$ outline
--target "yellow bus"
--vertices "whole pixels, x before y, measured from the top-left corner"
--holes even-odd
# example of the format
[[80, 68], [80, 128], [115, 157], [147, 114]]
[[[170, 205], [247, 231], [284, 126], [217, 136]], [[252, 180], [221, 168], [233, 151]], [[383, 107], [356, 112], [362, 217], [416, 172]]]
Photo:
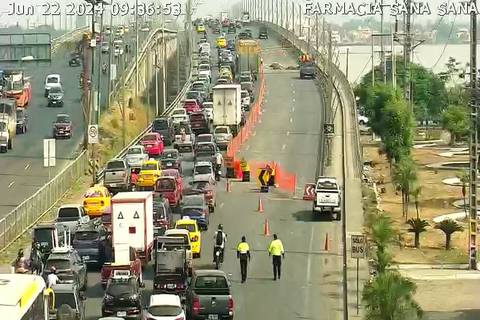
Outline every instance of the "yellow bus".
[[54, 305], [54, 295], [52, 290], [47, 288], [44, 280], [41, 276], [29, 274], [0, 274], [0, 314], [3, 319], [14, 320], [49, 320], [49, 307]]

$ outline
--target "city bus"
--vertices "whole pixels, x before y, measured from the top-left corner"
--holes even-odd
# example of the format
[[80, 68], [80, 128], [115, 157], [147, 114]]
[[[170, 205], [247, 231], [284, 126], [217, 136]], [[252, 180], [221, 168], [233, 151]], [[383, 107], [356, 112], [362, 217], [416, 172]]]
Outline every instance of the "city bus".
[[49, 308], [54, 306], [54, 295], [52, 290], [46, 287], [45, 281], [41, 276], [29, 274], [0, 274], [0, 314], [2, 318], [10, 320], [49, 320]]

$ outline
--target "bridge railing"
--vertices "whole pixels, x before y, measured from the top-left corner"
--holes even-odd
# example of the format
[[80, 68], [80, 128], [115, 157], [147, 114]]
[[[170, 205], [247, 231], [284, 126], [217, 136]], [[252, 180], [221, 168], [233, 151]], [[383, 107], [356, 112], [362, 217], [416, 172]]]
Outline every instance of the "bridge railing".
[[79, 36], [80, 36], [85, 32], [89, 30], [89, 28], [87, 27], [81, 27], [70, 31], [54, 39], [52, 39], [51, 43], [51, 47], [52, 53], [55, 53], [62, 44], [69, 41], [73, 40]]
[[[87, 151], [84, 151], [51, 180], [43, 186], [35, 193], [7, 214], [4, 218], [0, 219], [0, 253], [2, 253], [7, 247], [24, 234], [40, 220], [44, 215], [55, 207], [59, 201], [71, 188], [75, 182], [87, 172], [89, 157]], [[175, 99], [165, 111], [164, 114], [170, 114], [182, 99], [192, 80], [188, 79], [184, 86]], [[117, 155], [123, 157], [128, 147], [137, 143], [145, 133], [151, 130], [151, 124], [124, 149]], [[149, 36], [143, 47], [142, 52], [152, 44], [161, 29], [155, 29]], [[124, 85], [130, 80], [133, 72], [134, 65], [125, 73], [131, 76], [125, 78], [123, 83]], [[64, 35], [62, 40], [57, 38], [56, 42], [68, 41], [69, 36]], [[82, 32], [86, 29], [79, 29], [69, 34], [73, 38], [75, 32]], [[103, 179], [103, 169], [98, 175], [100, 179]], [[170, 34], [173, 31], [169, 30]]]
[[[315, 38], [312, 34], [310, 41], [304, 37], [299, 37], [294, 32], [276, 24], [266, 21], [256, 21], [259, 23], [263, 24], [276, 32], [297, 48], [302, 52], [316, 57], [316, 62], [318, 67], [324, 74], [328, 74], [328, 61], [326, 55], [315, 47]], [[346, 76], [342, 71], [338, 60], [332, 62], [332, 78], [333, 86], [337, 89], [340, 94], [340, 98], [342, 101], [342, 105], [346, 107], [352, 114], [352, 119], [358, 119], [358, 112], [356, 104], [356, 99], [352, 88]], [[355, 138], [354, 151], [356, 155], [355, 171], [357, 175], [360, 175], [363, 167], [362, 152], [358, 125], [358, 121], [352, 121], [351, 125]]]

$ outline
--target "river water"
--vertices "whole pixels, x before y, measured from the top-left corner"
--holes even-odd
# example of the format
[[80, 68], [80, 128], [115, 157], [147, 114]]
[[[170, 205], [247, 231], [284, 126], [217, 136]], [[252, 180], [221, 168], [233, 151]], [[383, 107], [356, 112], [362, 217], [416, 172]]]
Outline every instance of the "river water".
[[[433, 45], [429, 44], [427, 45], [421, 45], [415, 48], [413, 55], [413, 61], [433, 70], [436, 73], [446, 70], [445, 65], [449, 57], [453, 57], [460, 63], [459, 67], [464, 68], [466, 63], [469, 62], [469, 44], [443, 44]], [[372, 67], [371, 58], [372, 47], [368, 46], [341, 46], [337, 48], [341, 71], [346, 72], [346, 52], [349, 47], [349, 71], [348, 78], [351, 83], [358, 83], [363, 75], [370, 71]], [[375, 55], [375, 65], [380, 64], [380, 46], [374, 47]], [[403, 47], [396, 45], [395, 50], [397, 55], [403, 54]], [[391, 51], [390, 45], [386, 45], [385, 50]], [[480, 54], [476, 56], [480, 67]]]

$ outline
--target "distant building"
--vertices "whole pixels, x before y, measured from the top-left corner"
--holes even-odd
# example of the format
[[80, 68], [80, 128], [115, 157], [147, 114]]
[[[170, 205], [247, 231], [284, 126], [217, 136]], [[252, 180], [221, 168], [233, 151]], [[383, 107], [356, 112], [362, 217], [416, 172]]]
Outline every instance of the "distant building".
[[470, 33], [468, 29], [466, 28], [459, 28], [457, 32], [456, 33], [456, 38], [462, 42], [468, 42], [470, 39]]

